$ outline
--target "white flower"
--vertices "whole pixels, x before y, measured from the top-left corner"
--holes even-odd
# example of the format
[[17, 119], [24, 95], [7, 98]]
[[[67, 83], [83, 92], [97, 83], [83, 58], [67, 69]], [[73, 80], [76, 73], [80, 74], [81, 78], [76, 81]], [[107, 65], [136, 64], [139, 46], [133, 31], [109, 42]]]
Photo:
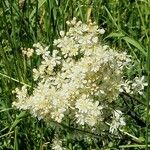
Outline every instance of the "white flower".
[[29, 58], [33, 55], [34, 50], [31, 48], [26, 48], [28, 49], [24, 48], [21, 48], [23, 55], [26, 55], [28, 59]]
[[[99, 29], [96, 23], [89, 21], [88, 24], [83, 23], [75, 18], [72, 19], [74, 20], [66, 22], [70, 25], [68, 32], [60, 31], [60, 38], [54, 41], [54, 45], [55, 49], [50, 54], [49, 47], [43, 47], [40, 43], [34, 44], [36, 54], [41, 56], [41, 64], [35, 69], [33, 69], [34, 79], [37, 83], [35, 86], [31, 95], [27, 95], [27, 89], [24, 88], [20, 90], [18, 89], [16, 93], [17, 100], [14, 104], [17, 108], [25, 110], [29, 110], [31, 114], [39, 119], [50, 120], [52, 119], [60, 123], [66, 121], [68, 118], [74, 121], [78, 124], [93, 127], [97, 125], [99, 121], [102, 121], [103, 119], [107, 119], [105, 115], [106, 107], [111, 107], [111, 102], [115, 101], [119, 93], [119, 86], [124, 83], [122, 76], [124, 67], [126, 67], [128, 63], [128, 57], [126, 53], [120, 53], [110, 48], [106, 45], [102, 45], [98, 41], [99, 34], [104, 33], [104, 29]], [[123, 120], [119, 111], [113, 112], [111, 110], [110, 114], [113, 113], [113, 118], [111, 130], [113, 133], [119, 126], [124, 124], [124, 120]], [[143, 89], [142, 85], [140, 89]]]
[[82, 94], [81, 98], [76, 101], [75, 108], [77, 108], [76, 114], [77, 122], [78, 123], [82, 125], [84, 125], [86, 123], [91, 126], [93, 126], [97, 123], [98, 117], [99, 116], [101, 115], [101, 111], [103, 107], [101, 106], [99, 106], [99, 102], [97, 101], [95, 102], [91, 102], [93, 101], [87, 97], [89, 96], [83, 95]]
[[82, 27], [82, 32], [87, 32], [88, 30], [88, 25], [87, 24], [83, 24]]
[[104, 29], [100, 29], [99, 32], [100, 34], [104, 34], [105, 32], [105, 30]]
[[63, 37], [64, 37], [65, 33], [64, 31], [60, 31], [60, 36]]
[[140, 77], [135, 77], [132, 84], [132, 89], [135, 90], [141, 95], [143, 94], [144, 87], [149, 85], [148, 84], [148, 83], [144, 81], [144, 76]]
[[95, 43], [99, 42], [98, 41], [98, 37], [94, 37], [93, 39], [92, 37], [92, 41]]
[[76, 18], [75, 16], [71, 22], [72, 25], [75, 25], [76, 23]]
[[144, 91], [145, 86], [148, 86], [148, 83], [144, 81], [144, 76], [140, 77], [136, 77], [131, 81], [127, 81], [129, 80], [123, 81], [123, 83], [121, 85], [120, 92], [123, 92], [124, 91], [130, 94], [140, 93], [138, 94], [142, 95], [143, 93], [143, 89]]
[[121, 83], [119, 91], [122, 92], [126, 91], [124, 92], [129, 93], [131, 94], [132, 93], [131, 84], [133, 82], [126, 80], [124, 81], [122, 82], [124, 83]]
[[53, 140], [52, 149], [55, 150], [63, 150], [62, 143], [62, 141], [56, 138]]
[[122, 112], [119, 110], [115, 110], [113, 114], [112, 121], [112, 123], [110, 125], [110, 132], [115, 134], [119, 128], [119, 127], [123, 126], [127, 125], [126, 124], [123, 117], [122, 116]]

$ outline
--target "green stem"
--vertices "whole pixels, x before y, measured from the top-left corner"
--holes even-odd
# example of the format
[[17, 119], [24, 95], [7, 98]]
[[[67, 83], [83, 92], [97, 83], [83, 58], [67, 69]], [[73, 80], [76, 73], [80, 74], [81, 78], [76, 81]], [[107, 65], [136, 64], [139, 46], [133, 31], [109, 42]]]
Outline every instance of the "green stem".
[[[142, 145], [135, 144], [131, 145], [122, 145], [118, 147], [120, 148], [145, 148], [146, 146], [147, 145]], [[150, 147], [150, 145], [147, 146]]]
[[10, 131], [12, 132], [9, 132], [0, 136], [0, 138], [2, 138], [6, 136], [7, 137], [9, 137], [7, 136], [11, 134], [15, 132], [14, 131]]
[[88, 23], [91, 17], [92, 9], [92, 1], [90, 0], [88, 0], [88, 2], [87, 6], [88, 4], [86, 17], [87, 20], [86, 20]]
[[2, 73], [0, 73], [1, 76], [9, 79], [16, 82], [24, 85], [28, 87], [30, 87], [32, 86], [23, 82], [21, 82], [18, 80], [6, 75]]

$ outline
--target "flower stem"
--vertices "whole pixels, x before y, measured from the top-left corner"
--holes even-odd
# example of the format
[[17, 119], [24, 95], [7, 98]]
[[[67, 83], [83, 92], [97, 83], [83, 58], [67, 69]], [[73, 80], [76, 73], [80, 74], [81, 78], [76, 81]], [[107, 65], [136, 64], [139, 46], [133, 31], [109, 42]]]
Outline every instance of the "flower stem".
[[88, 23], [91, 17], [92, 7], [92, 2], [93, 1], [89, 0], [88, 1], [87, 14], [86, 13], [87, 17], [86, 15], [87, 19], [86, 17]]

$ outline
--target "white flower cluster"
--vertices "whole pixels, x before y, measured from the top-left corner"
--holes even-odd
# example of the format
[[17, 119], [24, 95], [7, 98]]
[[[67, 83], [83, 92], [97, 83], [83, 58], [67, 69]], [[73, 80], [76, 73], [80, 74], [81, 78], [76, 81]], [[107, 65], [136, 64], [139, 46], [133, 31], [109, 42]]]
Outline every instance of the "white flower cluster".
[[121, 84], [121, 87], [120, 92], [124, 92], [123, 91], [130, 94], [134, 94], [137, 93], [141, 95], [143, 94], [143, 89], [144, 91], [145, 86], [148, 86], [148, 84], [146, 81], [145, 83], [144, 76], [141, 77], [135, 77], [132, 81], [126, 80]]
[[110, 132], [113, 133], [117, 133], [117, 129], [121, 126], [122, 126], [126, 125], [123, 117], [122, 116], [122, 112], [119, 110], [115, 110], [113, 113], [113, 115], [112, 120], [113, 120], [111, 124], [110, 125]]
[[103, 29], [99, 29], [95, 23], [90, 22], [87, 24], [77, 21], [75, 17], [71, 22], [67, 21], [67, 23], [70, 27], [68, 32], [60, 31], [61, 38], [54, 41], [55, 50], [53, 50], [52, 54], [48, 51], [48, 47], [44, 48], [40, 43], [34, 44], [36, 54], [42, 56], [42, 60], [41, 65], [37, 68], [33, 69], [34, 76], [34, 80], [38, 83], [35, 87], [32, 95], [28, 95], [25, 86], [21, 90], [17, 89], [16, 91], [17, 97], [17, 101], [12, 104], [20, 109], [29, 110], [31, 114], [41, 119], [52, 119], [58, 122], [62, 122], [68, 117], [80, 125], [85, 125], [94, 126], [100, 121], [105, 119], [104, 111], [109, 109], [111, 111], [106, 113], [113, 115], [113, 111], [109, 108], [111, 103], [111, 102], [115, 101], [119, 93], [122, 82], [122, 76], [124, 67], [130, 62], [130, 57], [125, 53], [120, 53], [98, 42], [98, 37], [105, 32]]
[[33, 55], [34, 49], [30, 48], [24, 48], [22, 47], [21, 49], [24, 56], [28, 56], [26, 57], [29, 58]]
[[64, 148], [62, 146], [62, 141], [60, 139], [56, 138], [54, 140], [53, 138], [52, 149], [53, 150], [63, 150]]

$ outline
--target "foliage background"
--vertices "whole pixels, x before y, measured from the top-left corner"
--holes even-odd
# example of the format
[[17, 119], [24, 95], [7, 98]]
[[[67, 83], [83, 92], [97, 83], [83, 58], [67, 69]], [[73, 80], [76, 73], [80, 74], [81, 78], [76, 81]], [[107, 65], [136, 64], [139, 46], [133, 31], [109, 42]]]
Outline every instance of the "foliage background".
[[[0, 149], [13, 150], [28, 150], [34, 149], [36, 150], [51, 149], [51, 144], [54, 134], [58, 132], [56, 126], [62, 127], [62, 125], [57, 125], [51, 123], [47, 124], [32, 117], [25, 112], [18, 111], [11, 107], [12, 101], [14, 101], [14, 96], [12, 92], [16, 86], [20, 86], [20, 82], [34, 84], [31, 72], [32, 68], [39, 64], [39, 60], [36, 58], [27, 61], [27, 59], [22, 57], [21, 47], [32, 47], [33, 44], [39, 41], [47, 45], [51, 45], [51, 51], [53, 48], [53, 40], [59, 36], [59, 30], [67, 30], [66, 21], [71, 20], [74, 16], [86, 23], [87, 17], [91, 10], [91, 19], [95, 21], [100, 27], [105, 29], [107, 31], [103, 36], [102, 42], [109, 44], [113, 47], [121, 51], [126, 51], [133, 57], [135, 65], [126, 74], [130, 80], [135, 76], [147, 75], [147, 69], [146, 58], [150, 43], [149, 44], [150, 24], [150, 0], [128, 0], [124, 1], [118, 0], [95, 0], [91, 1], [87, 0], [11, 0], [1, 0], [0, 3]], [[146, 92], [140, 97], [132, 97], [126, 96], [127, 104], [122, 100], [121, 104], [128, 120], [126, 128], [127, 133], [121, 132], [120, 138], [116, 138], [108, 133], [107, 137], [92, 135], [83, 131], [79, 131], [69, 126], [65, 126], [62, 134], [64, 135], [67, 149], [127, 149], [145, 149], [150, 141], [147, 139], [150, 135], [148, 126], [149, 120], [148, 112], [146, 113], [149, 104], [146, 99]], [[86, 134], [91, 137], [91, 140], [85, 142], [83, 139]], [[144, 124], [141, 124], [141, 119]]]

